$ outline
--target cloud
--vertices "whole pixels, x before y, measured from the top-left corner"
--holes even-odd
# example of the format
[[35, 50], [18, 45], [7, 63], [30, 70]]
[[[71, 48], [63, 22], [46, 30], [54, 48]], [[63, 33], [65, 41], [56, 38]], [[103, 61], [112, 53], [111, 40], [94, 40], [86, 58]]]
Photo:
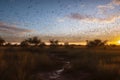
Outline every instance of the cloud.
[[101, 5], [96, 6], [100, 9], [114, 9], [114, 5], [113, 7], [112, 3], [108, 3], [110, 4], [102, 5]]
[[4, 22], [0, 22], [0, 36], [2, 36], [6, 41], [11, 42], [19, 42], [23, 40], [24, 38], [25, 40], [25, 37], [29, 36], [29, 33], [31, 33], [35, 30], [31, 30], [23, 28], [17, 27], [19, 26], [9, 24]]
[[103, 5], [99, 5], [97, 6], [98, 10], [98, 13], [101, 14], [107, 14], [105, 13], [109, 10], [115, 9], [116, 6], [120, 6], [120, 0], [113, 0], [107, 4]]
[[65, 21], [65, 18], [57, 18], [57, 22], [61, 23]]
[[120, 4], [120, 0], [112, 0], [112, 3], [115, 5], [119, 6]]
[[73, 13], [69, 15], [68, 18], [76, 20], [79, 20], [89, 22], [99, 22], [110, 23], [114, 22], [118, 19], [120, 19], [120, 15], [116, 15], [118, 14], [110, 16], [103, 18], [98, 18], [87, 15], [82, 15], [78, 13]]
[[67, 17], [78, 20], [81, 20], [89, 18], [89, 16], [78, 14], [80, 13], [71, 13], [71, 15]]
[[25, 28], [20, 28], [15, 25], [9, 25], [6, 23], [0, 22], [0, 32], [4, 33], [13, 34], [18, 34], [25, 33], [32, 32], [32, 30], [24, 29]]
[[105, 5], [98, 5], [97, 7], [98, 9], [98, 13], [101, 14], [107, 14], [105, 13], [109, 10], [111, 10], [115, 8], [112, 3], [109, 3]]

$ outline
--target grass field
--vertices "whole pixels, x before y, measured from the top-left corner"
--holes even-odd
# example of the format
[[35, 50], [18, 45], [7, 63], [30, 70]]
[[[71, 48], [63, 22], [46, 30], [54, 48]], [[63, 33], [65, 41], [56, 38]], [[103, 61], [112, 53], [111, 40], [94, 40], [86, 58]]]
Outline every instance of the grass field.
[[[70, 67], [65, 69], [62, 73], [61, 76], [66, 77], [66, 79], [64, 80], [120, 80], [120, 47], [107, 47], [106, 49], [102, 48], [95, 48], [77, 47], [67, 47], [69, 48], [61, 47], [52, 48], [46, 47], [42, 48], [38, 47], [1, 47], [0, 50], [0, 80], [47, 80], [49, 79], [44, 79], [41, 75], [41, 78], [32, 77], [34, 76], [32, 75], [36, 75], [39, 73], [51, 72], [55, 70], [59, 69], [64, 65], [64, 61], [69, 61], [70, 63]], [[57, 78], [56, 80], [58, 80]]]

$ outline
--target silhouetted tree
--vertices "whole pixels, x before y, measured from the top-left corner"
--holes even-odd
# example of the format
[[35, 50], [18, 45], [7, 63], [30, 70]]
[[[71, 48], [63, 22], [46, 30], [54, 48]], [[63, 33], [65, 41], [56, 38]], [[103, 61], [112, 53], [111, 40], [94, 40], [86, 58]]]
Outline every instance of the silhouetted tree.
[[37, 46], [37, 45], [41, 44], [41, 40], [37, 37], [32, 37], [34, 38], [29, 38], [23, 41], [22, 41], [20, 45], [23, 46], [33, 45]]
[[59, 45], [59, 41], [57, 40], [51, 39], [50, 41], [49, 39], [50, 45], [51, 46], [55, 47]]
[[41, 41], [42, 40], [38, 39], [38, 37], [33, 37], [33, 39], [32, 43], [36, 45], [39, 45], [37, 44], [41, 43]]
[[105, 46], [105, 45], [107, 41], [108, 40], [103, 41], [103, 42], [99, 39], [95, 39], [94, 41], [90, 41], [86, 40], [87, 44], [87, 47], [96, 47], [101, 46]]
[[23, 41], [19, 44], [23, 47], [25, 47], [29, 45], [28, 41], [26, 40]]
[[2, 46], [5, 42], [5, 41], [1, 36], [0, 38], [0, 46]]
[[102, 45], [102, 41], [98, 39], [96, 39], [93, 41], [95, 46], [101, 46]]
[[30, 38], [26, 39], [27, 42], [32, 43], [33, 43], [32, 38]]
[[39, 46], [40, 47], [45, 47], [47, 45], [43, 42], [41, 42]]
[[38, 39], [38, 37], [35, 37], [27, 39], [27, 43], [28, 42], [31, 44], [33, 44], [37, 46], [37, 45], [41, 43], [41, 41], [42, 40]]

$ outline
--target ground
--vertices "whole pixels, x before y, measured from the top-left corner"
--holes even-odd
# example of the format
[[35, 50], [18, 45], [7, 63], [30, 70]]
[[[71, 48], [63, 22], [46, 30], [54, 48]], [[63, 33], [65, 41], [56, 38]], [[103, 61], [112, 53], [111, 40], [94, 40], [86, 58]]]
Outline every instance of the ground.
[[120, 78], [120, 71], [119, 66], [120, 68], [120, 48], [119, 46], [111, 47], [109, 46], [105, 48], [103, 47], [88, 48], [84, 46], [66, 47], [62, 46], [58, 47], [48, 47], [50, 46], [42, 47], [23, 47], [17, 46], [15, 47], [0, 47], [0, 80], [51, 80], [76, 80], [119, 80]]

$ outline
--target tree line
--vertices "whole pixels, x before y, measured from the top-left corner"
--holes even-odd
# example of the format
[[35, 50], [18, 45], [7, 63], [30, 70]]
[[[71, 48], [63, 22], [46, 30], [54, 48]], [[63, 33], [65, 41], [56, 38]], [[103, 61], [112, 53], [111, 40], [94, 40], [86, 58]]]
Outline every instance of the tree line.
[[[39, 40], [39, 38], [35, 36], [36, 37], [29, 38], [24, 40], [20, 42], [20, 46], [24, 47], [29, 46], [41, 46], [41, 47], [46, 45], [44, 41], [43, 43], [40, 38]], [[86, 40], [86, 46], [89, 47], [94, 47], [105, 46], [107, 42], [107, 40], [103, 41], [99, 39], [96, 39], [92, 41]], [[51, 39], [49, 40], [50, 46], [54, 46], [55, 47], [59, 45], [59, 40]], [[8, 45], [8, 46], [12, 44], [10, 43], [6, 43], [6, 42], [1, 36], [0, 39], [0, 46]], [[65, 41], [64, 46], [69, 46], [69, 44], [70, 43], [66, 42]]]

